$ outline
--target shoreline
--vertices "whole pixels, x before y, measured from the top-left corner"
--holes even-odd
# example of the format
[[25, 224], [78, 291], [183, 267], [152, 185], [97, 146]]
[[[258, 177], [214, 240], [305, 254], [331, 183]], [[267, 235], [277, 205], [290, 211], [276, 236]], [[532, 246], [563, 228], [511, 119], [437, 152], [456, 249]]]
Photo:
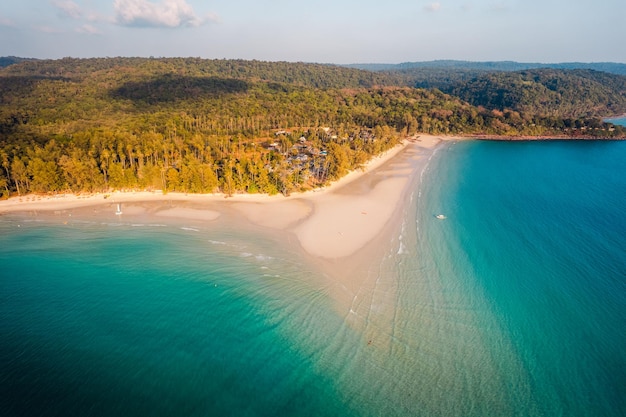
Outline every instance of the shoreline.
[[163, 193], [162, 191], [124, 191], [98, 192], [85, 194], [63, 193], [52, 195], [30, 194], [22, 196], [14, 196], [4, 200], [0, 200], [0, 214], [28, 211], [46, 211], [70, 209], [115, 203], [130, 203], [156, 201], [182, 201], [215, 202], [223, 201], [263, 203], [285, 201], [311, 195], [318, 195], [330, 192], [345, 185], [374, 170], [401, 152], [412, 141], [406, 140], [400, 144], [373, 158], [360, 169], [351, 171], [343, 177], [323, 187], [304, 192], [295, 192], [288, 196], [261, 194], [237, 194], [229, 195], [222, 193], [201, 194], [174, 192]]
[[[105, 201], [102, 194], [83, 198], [74, 195], [61, 198], [37, 198], [32, 201], [22, 197], [0, 202], [0, 216], [10, 213], [32, 217], [40, 217], [63, 224], [84, 219], [109, 222], [164, 223], [183, 227], [206, 226], [205, 230], [238, 230], [261, 234], [275, 241], [277, 250], [291, 252], [322, 273], [321, 283], [328, 291], [342, 313], [350, 311], [355, 295], [363, 288], [371, 284], [370, 270], [374, 270], [391, 245], [397, 243], [397, 234], [402, 228], [404, 204], [414, 189], [415, 181], [428, 163], [429, 158], [444, 141], [466, 139], [458, 137], [420, 135], [409, 140], [369, 162], [363, 170], [354, 171], [323, 189], [288, 196], [242, 195], [226, 198], [222, 195], [201, 195], [176, 193], [160, 194], [147, 192], [125, 193], [112, 193]], [[122, 215], [115, 214], [120, 203]]]
[[[210, 222], [219, 221], [226, 211], [234, 211], [254, 225], [294, 233], [306, 253], [314, 257], [329, 259], [343, 258], [352, 255], [377, 236], [390, 219], [415, 168], [408, 166], [393, 168], [393, 163], [409, 149], [417, 148], [430, 152], [443, 140], [458, 140], [463, 138], [439, 136], [420, 135], [410, 139], [369, 161], [362, 170], [353, 171], [326, 187], [302, 193], [294, 193], [287, 197], [280, 195], [239, 194], [228, 198], [222, 194], [209, 194], [159, 193], [146, 191], [101, 193], [85, 196], [70, 194], [59, 196], [47, 196], [31, 195], [11, 198], [0, 202], [0, 215], [11, 213], [27, 213], [34, 215], [71, 216], [72, 212], [90, 208], [99, 215], [128, 220], [140, 216], [150, 216], [164, 221], [171, 219]], [[118, 203], [121, 207], [122, 216], [110, 216], [117, 211]], [[141, 207], [147, 203], [155, 203], [156, 207]], [[158, 207], [159, 202], [167, 207]]]
[[68, 216], [85, 214], [91, 208], [90, 216], [97, 215], [115, 219], [118, 203], [124, 219], [150, 216], [164, 221], [177, 219], [182, 220], [208, 222], [219, 221], [226, 211], [232, 211], [243, 217], [253, 225], [294, 234], [303, 250], [312, 257], [333, 260], [351, 256], [375, 238], [384, 228], [401, 202], [404, 191], [417, 167], [402, 161], [404, 155], [416, 149], [423, 153], [430, 153], [441, 141], [462, 139], [441, 136], [421, 135], [408, 140], [368, 162], [362, 170], [353, 171], [325, 188], [287, 196], [249, 195], [237, 195], [230, 197], [220, 194], [199, 194], [140, 192], [117, 192], [85, 196], [68, 194], [61, 196], [39, 196], [33, 195], [11, 198], [0, 202], [0, 214], [19, 213], [34, 215]]
[[610, 137], [604, 138], [589, 136], [558, 136], [554, 135], [550, 136], [509, 136], [487, 135], [477, 135], [468, 138], [474, 140], [497, 141], [509, 141], [513, 142], [530, 141], [621, 141], [626, 140], [626, 137]]

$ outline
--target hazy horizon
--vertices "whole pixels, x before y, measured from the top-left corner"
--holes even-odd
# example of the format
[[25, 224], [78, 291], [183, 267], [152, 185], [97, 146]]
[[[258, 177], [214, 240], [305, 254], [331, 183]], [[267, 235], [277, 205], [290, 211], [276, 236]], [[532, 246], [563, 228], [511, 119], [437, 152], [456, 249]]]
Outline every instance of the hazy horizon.
[[198, 57], [210, 59], [233, 59], [344, 64], [363, 63], [396, 63], [438, 60], [487, 61], [508, 61], [538, 63], [591, 62], [626, 62], [626, 50], [615, 47], [616, 39], [626, 39], [626, 26], [619, 22], [626, 8], [622, 0], [605, 0], [601, 4], [587, 0], [564, 3], [555, 1], [477, 0], [410, 1], [402, 0], [385, 4], [371, 0], [334, 2], [325, 0], [315, 2], [274, 0], [264, 2], [215, 0], [209, 3], [198, 0], [24, 0], [0, 5], [0, 55], [55, 59], [69, 56], [78, 58], [126, 56], [149, 57]]
[[331, 62], [303, 61], [276, 60], [260, 59], [253, 58], [249, 59], [245, 58], [221, 58], [186, 56], [141, 56], [137, 55], [101, 56], [97, 56], [83, 57], [70, 55], [61, 57], [49, 58], [45, 58], [34, 56], [2, 55], [0, 58], [12, 58], [40, 60], [58, 60], [67, 58], [72, 59], [98, 59], [121, 58], [158, 59], [176, 59], [197, 58], [211, 60], [237, 60], [267, 62], [280, 62], [327, 65], [347, 66], [356, 65], [398, 65], [414, 63], [455, 62], [466, 62], [471, 64], [494, 63], [536, 64], [543, 65], [576, 64], [611, 64], [626, 65], [626, 62], [610, 61], [582, 61], [538, 62], [503, 60], [492, 60], [484, 61], [452, 59], [421, 60], [411, 61], [406, 60], [395, 62], [352, 62], [343, 64]]

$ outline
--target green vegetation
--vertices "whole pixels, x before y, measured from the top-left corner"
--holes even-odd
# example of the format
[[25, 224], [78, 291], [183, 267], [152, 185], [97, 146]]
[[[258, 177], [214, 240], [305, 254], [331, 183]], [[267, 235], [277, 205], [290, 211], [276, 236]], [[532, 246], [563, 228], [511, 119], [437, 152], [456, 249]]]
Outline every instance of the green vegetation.
[[590, 70], [568, 70], [539, 69], [517, 72], [502, 72], [485, 74], [465, 82], [458, 82], [443, 90], [472, 104], [492, 109], [510, 109], [520, 112], [552, 117], [566, 118], [591, 117], [622, 113], [626, 108], [626, 77]]
[[393, 65], [381, 64], [356, 64], [348, 67], [374, 71], [379, 74], [391, 76], [396, 82], [419, 88], [437, 89], [478, 106], [483, 106], [489, 109], [503, 111], [507, 109], [526, 113], [566, 119], [576, 119], [582, 117], [602, 117], [626, 112], [626, 64], [614, 63], [570, 63], [550, 64], [509, 62], [428, 61], [397, 64]]
[[[625, 136], [624, 130], [603, 124], [598, 118], [585, 118], [586, 113], [568, 119], [522, 107], [476, 106], [440, 91], [412, 88], [403, 74], [377, 73], [328, 65], [229, 60], [116, 58], [96, 59], [65, 59], [59, 60], [23, 60], [0, 70], [0, 193], [93, 192], [126, 189], [139, 189], [204, 193], [210, 192], [287, 194], [325, 184], [360, 166], [373, 156], [397, 144], [403, 138], [418, 133], [515, 136], [522, 135], [556, 135], [614, 137]], [[612, 82], [597, 75], [600, 84]], [[611, 102], [612, 108], [618, 109], [620, 102]], [[561, 95], [573, 87], [566, 85]]]

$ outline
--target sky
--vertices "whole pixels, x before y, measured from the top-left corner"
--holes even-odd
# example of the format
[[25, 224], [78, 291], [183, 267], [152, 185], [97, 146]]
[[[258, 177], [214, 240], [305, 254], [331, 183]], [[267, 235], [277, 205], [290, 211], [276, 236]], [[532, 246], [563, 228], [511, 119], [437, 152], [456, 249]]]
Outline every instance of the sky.
[[393, 63], [447, 59], [476, 61], [563, 62], [626, 62], [626, 26], [623, 22], [626, 12], [626, 0], [314, 0], [2, 0], [0, 7], [0, 55], [41, 58], [137, 56], [142, 57], [193, 57], [346, 64], [351, 63]]

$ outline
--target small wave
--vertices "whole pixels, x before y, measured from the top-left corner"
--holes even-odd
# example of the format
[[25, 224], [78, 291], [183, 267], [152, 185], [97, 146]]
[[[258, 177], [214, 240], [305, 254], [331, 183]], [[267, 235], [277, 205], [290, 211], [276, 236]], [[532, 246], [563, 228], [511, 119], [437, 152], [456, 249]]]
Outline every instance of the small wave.
[[199, 232], [201, 230], [189, 227], [181, 227], [181, 230], [191, 231], [195, 232]]
[[403, 242], [400, 242], [399, 248], [398, 249], [397, 254], [399, 254], [399, 255], [408, 253], [405, 246]]
[[134, 223], [136, 224], [131, 224], [131, 227], [167, 227], [167, 225], [163, 224], [146, 224]]
[[253, 258], [259, 261], [269, 261], [274, 259], [273, 257], [261, 254], [255, 254], [247, 252], [242, 252], [241, 254], [240, 252], [240, 257], [247, 258]]
[[209, 243], [216, 245], [226, 245], [226, 242], [213, 240], [208, 240]]

